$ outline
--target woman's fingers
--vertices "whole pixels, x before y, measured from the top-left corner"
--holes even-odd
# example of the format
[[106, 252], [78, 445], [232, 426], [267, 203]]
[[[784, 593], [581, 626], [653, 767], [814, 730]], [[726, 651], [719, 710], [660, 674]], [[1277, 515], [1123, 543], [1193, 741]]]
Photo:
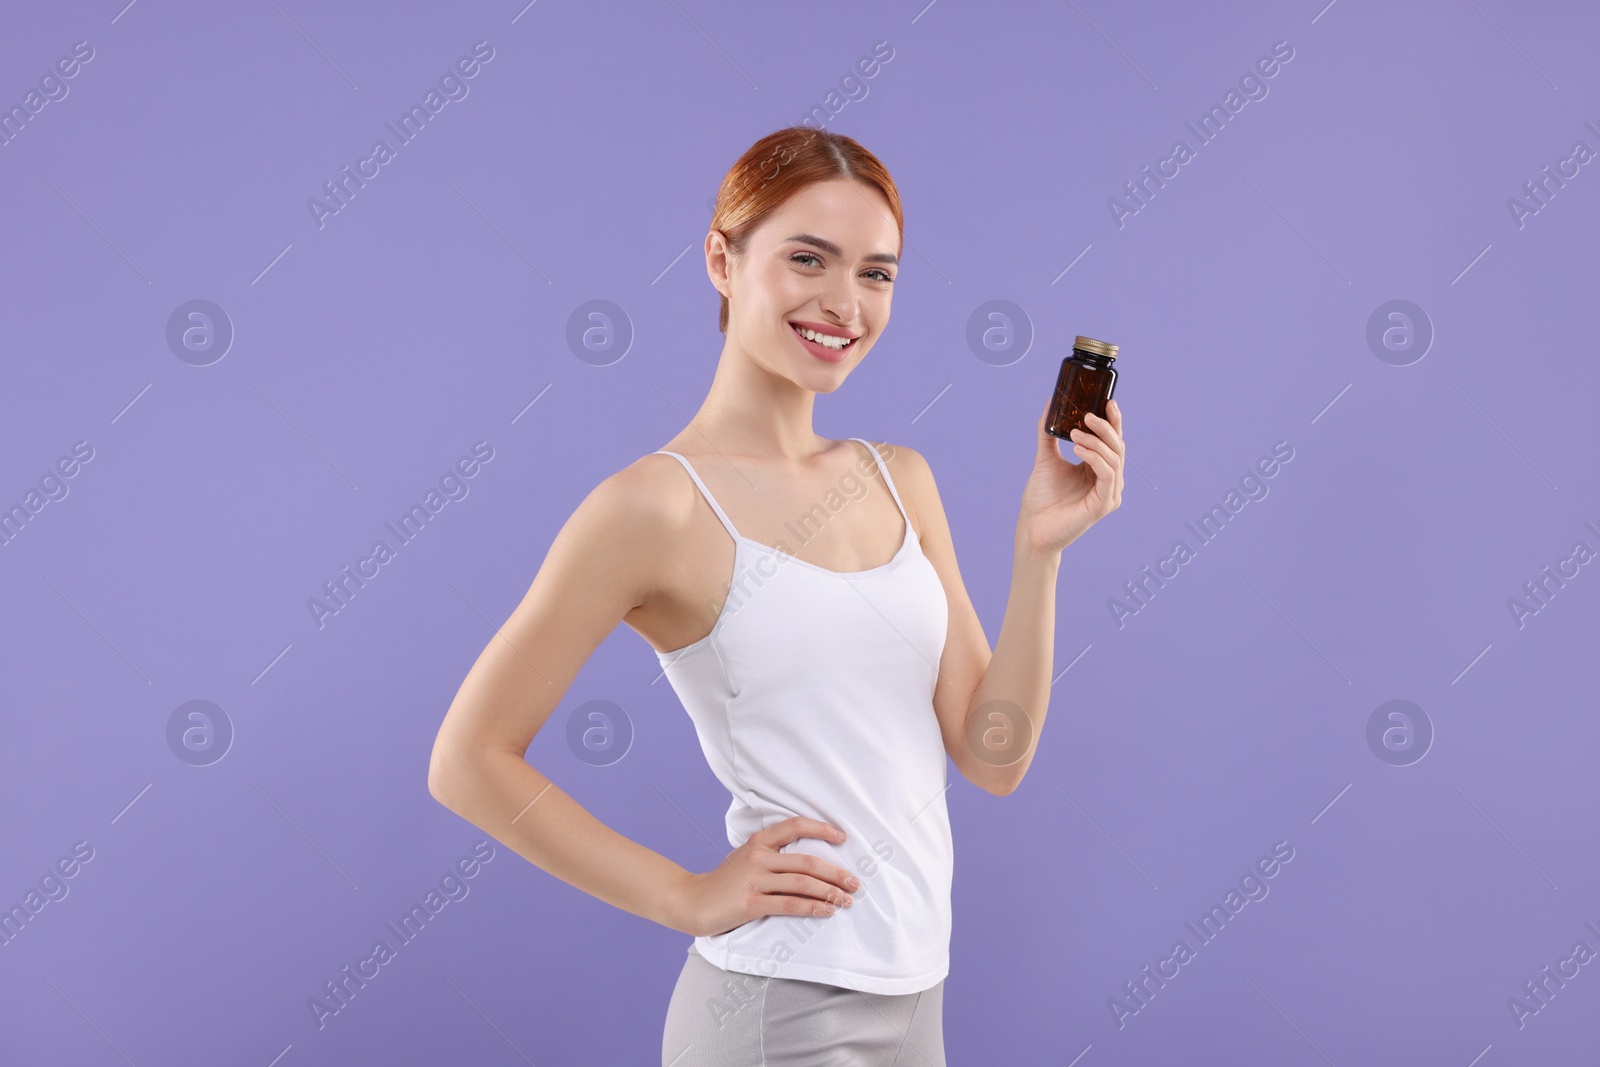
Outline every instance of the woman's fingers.
[[1106, 488], [1109, 500], [1115, 487], [1115, 471], [1099, 449], [1106, 449], [1110, 447], [1102, 441], [1087, 444], [1081, 440], [1074, 445], [1074, 450], [1094, 471], [1099, 482]]
[[809, 897], [825, 903], [848, 907], [853, 903], [853, 897], [836, 886], [817, 878], [801, 873], [770, 873], [762, 882], [762, 890], [769, 893]]
[[752, 846], [757, 868], [746, 879], [755, 892], [746, 905], [764, 914], [831, 915], [840, 907], [849, 907], [854, 903], [852, 893], [860, 888], [860, 881], [847, 869], [809, 853], [780, 851], [783, 847], [801, 838], [814, 838], [834, 844], [842, 843], [846, 836], [842, 830], [819, 820], [796, 816], [754, 833], [745, 845]]
[[835, 891], [840, 890], [850, 893], [860, 888], [860, 881], [846, 869], [808, 853], [774, 853], [769, 859], [768, 870], [780, 873], [796, 873], [808, 876], [821, 885], [830, 885]]
[[818, 820], [797, 815], [755, 833], [751, 838], [757, 838], [765, 845], [776, 850], [803, 837], [812, 837], [838, 844], [845, 839], [844, 831]]
[[1097, 455], [1109, 459], [1116, 455], [1115, 451], [1110, 443], [1104, 439], [1088, 431], [1074, 430], [1072, 436], [1074, 444]]
[[1101, 432], [1108, 436], [1082, 431], [1074, 431], [1075, 452], [1091, 465], [1099, 479], [1109, 488], [1108, 499], [1119, 502], [1122, 485], [1122, 468], [1126, 461], [1124, 444], [1120, 436], [1112, 431], [1108, 423], [1102, 423]]
[[1102, 420], [1091, 414], [1090, 419], [1099, 424], [1086, 444], [1090, 446], [1097, 446], [1110, 463], [1113, 473], [1111, 498], [1114, 508], [1120, 501], [1126, 458], [1126, 445], [1121, 433], [1122, 420], [1119, 408], [1113, 399], [1107, 403], [1108, 420]]
[[[1119, 428], [1120, 416], [1115, 423], [1107, 419], [1103, 419], [1090, 412], [1086, 417], [1090, 436], [1106, 441], [1118, 455], [1125, 455], [1125, 444]], [[1116, 409], [1109, 407], [1112, 402], [1108, 402], [1108, 413], [1115, 414]]]

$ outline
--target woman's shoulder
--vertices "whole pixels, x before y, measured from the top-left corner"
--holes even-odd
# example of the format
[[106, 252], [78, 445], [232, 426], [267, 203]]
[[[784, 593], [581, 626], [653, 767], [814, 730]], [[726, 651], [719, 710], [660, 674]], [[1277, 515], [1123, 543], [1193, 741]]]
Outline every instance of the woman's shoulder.
[[646, 454], [611, 474], [594, 486], [572, 512], [554, 539], [551, 555], [579, 572], [584, 581], [614, 582], [640, 591], [653, 587], [667, 571], [692, 527], [694, 486], [679, 471], [676, 481], [668, 465], [679, 466], [670, 455]]
[[921, 452], [907, 445], [867, 438], [860, 438], [873, 446], [881, 458], [906, 509], [916, 518], [921, 514], [920, 505], [929, 500], [937, 501], [937, 490], [931, 467]]
[[931, 482], [933, 475], [928, 461], [921, 452], [907, 445], [884, 441], [877, 441], [870, 438], [860, 438], [869, 442], [879, 454], [898, 485], [905, 479], [921, 482]]
[[926, 459], [918, 452], [909, 446], [886, 441], [879, 441], [869, 437], [862, 437], [854, 439], [869, 442], [891, 468], [891, 472], [895, 473], [895, 463], [897, 459], [904, 461], [902, 465], [915, 466], [926, 466]]
[[652, 452], [643, 455], [604, 479], [590, 494], [596, 505], [614, 519], [638, 527], [656, 529], [680, 522], [692, 513], [691, 505], [694, 489], [677, 459], [665, 453]]

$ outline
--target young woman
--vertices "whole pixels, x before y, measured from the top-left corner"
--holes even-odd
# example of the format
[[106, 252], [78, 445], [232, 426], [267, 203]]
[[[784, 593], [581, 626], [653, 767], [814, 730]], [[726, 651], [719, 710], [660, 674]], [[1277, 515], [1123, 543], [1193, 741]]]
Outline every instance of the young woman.
[[[428, 772], [431, 795], [549, 873], [613, 905], [694, 937], [667, 1012], [661, 1057], [673, 1067], [823, 1064], [943, 1066], [942, 994], [948, 963], [952, 845], [945, 801], [946, 756], [969, 781], [995, 796], [1013, 792], [1026, 772], [1047, 713], [1051, 679], [1055, 588], [1062, 549], [1121, 503], [1125, 448], [1116, 404], [1073, 444], [1079, 463], [1065, 460], [1040, 416], [1033, 468], [1022, 495], [1007, 610], [993, 652], [963, 586], [935, 479], [922, 455], [907, 447], [818, 437], [812, 427], [815, 397], [838, 389], [887, 328], [904, 233], [897, 189], [882, 163], [850, 137], [796, 126], [772, 133], [748, 149], [722, 181], [704, 251], [725, 339], [709, 394], [683, 432], [598, 485], [561, 528], [525, 598], [471, 669], [439, 729]], [[647, 639], [692, 719], [711, 769], [732, 794], [726, 828], [733, 851], [713, 870], [695, 873], [606, 827], [524, 759], [526, 750], [588, 656], [621, 620]]]

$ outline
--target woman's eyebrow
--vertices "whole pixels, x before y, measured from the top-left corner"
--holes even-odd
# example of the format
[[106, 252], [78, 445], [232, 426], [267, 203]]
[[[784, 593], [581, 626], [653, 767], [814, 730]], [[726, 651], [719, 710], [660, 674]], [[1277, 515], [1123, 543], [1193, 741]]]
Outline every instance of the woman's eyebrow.
[[[843, 249], [834, 243], [823, 238], [808, 234], [798, 234], [785, 239], [788, 241], [809, 244], [835, 256], [843, 256]], [[876, 253], [864, 257], [865, 262], [883, 263], [891, 265], [898, 265], [898, 257], [888, 253]]]

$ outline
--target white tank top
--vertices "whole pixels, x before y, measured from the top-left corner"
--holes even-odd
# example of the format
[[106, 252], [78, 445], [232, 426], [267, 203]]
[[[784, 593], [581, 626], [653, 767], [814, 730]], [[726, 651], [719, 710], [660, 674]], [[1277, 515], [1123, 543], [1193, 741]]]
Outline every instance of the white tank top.
[[[869, 450], [904, 520], [905, 537], [893, 560], [866, 570], [836, 573], [741, 536], [685, 457], [673, 452], [735, 542], [731, 590], [708, 636], [675, 651], [658, 654], [663, 670], [690, 716], [710, 768], [733, 797], [725, 817], [728, 842], [736, 848], [755, 832], [800, 814], [841, 828], [847, 836], [842, 844], [803, 836], [780, 850], [813, 854], [851, 871], [861, 883], [853, 904], [825, 917], [764, 915], [722, 934], [695, 938], [694, 950], [723, 970], [817, 982], [874, 993], [905, 994], [930, 988], [948, 974], [953, 850], [945, 797], [947, 760], [932, 699], [947, 628], [947, 601], [937, 573], [922, 551], [886, 465], [869, 441], [851, 437]], [[832, 491], [823, 505], [831, 515], [850, 503], [850, 498]]]

